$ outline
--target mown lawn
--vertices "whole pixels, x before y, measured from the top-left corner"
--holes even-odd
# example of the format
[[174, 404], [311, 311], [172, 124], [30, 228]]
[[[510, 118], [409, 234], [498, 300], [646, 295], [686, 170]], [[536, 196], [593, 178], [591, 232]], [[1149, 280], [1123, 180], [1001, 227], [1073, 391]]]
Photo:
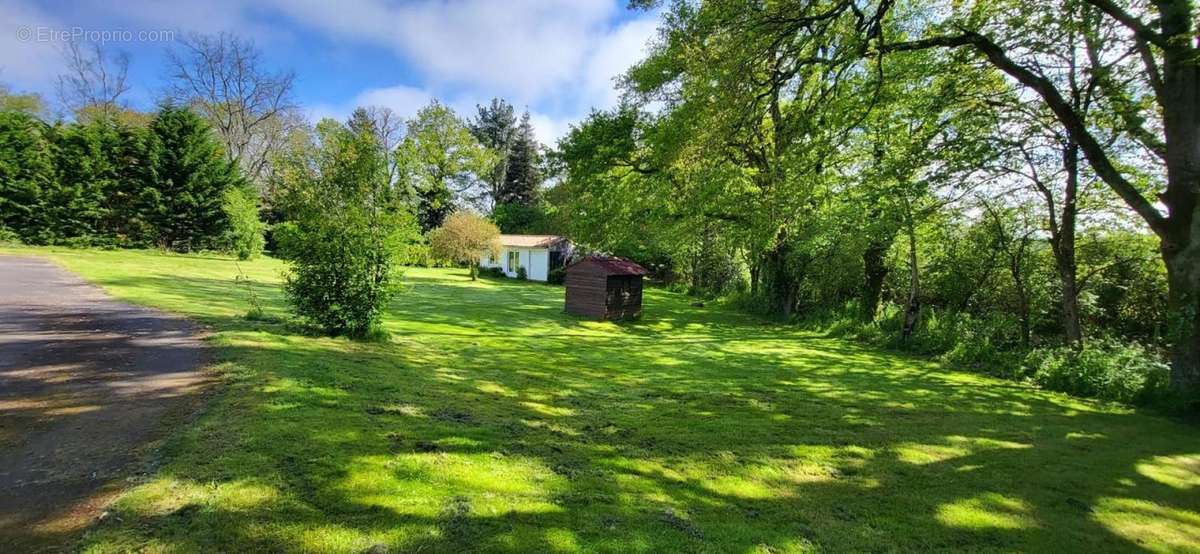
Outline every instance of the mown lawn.
[[[656, 552], [955, 551], [1200, 551], [1200, 427], [1035, 390], [763, 322], [718, 308], [693, 308], [685, 297], [650, 289], [643, 321], [630, 324], [584, 322], [562, 313], [562, 288], [514, 281], [469, 281], [461, 271], [410, 269], [404, 277], [408, 290], [393, 303], [386, 319], [391, 343], [362, 343], [304, 336], [283, 325], [245, 321], [246, 293], [234, 286], [235, 262], [222, 258], [130, 252], [41, 251], [124, 299], [185, 314], [214, 327], [219, 370], [228, 382], [196, 424], [176, 432], [156, 470], [138, 483], [84, 539], [86, 551], [382, 551]], [[271, 314], [285, 316], [277, 261], [242, 262]]]

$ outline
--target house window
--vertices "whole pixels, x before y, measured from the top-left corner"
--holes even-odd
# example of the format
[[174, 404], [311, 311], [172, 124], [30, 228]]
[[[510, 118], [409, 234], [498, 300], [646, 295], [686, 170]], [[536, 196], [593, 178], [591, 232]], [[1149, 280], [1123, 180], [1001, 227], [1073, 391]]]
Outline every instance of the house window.
[[508, 254], [508, 258], [507, 262], [508, 268], [508, 272], [517, 272], [520, 267], [520, 253], [517, 251], [509, 251]]

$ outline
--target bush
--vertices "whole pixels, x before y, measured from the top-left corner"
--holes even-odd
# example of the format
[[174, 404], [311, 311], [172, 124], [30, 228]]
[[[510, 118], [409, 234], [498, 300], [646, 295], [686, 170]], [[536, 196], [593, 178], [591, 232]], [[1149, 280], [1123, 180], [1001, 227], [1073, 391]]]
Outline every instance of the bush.
[[265, 245], [264, 233], [266, 225], [259, 219], [257, 197], [253, 191], [242, 187], [230, 187], [224, 194], [222, 207], [229, 223], [224, 238], [225, 250], [243, 260], [254, 259], [262, 253]]
[[499, 278], [504, 277], [503, 270], [499, 267], [481, 267], [479, 271], [479, 275], [486, 277]]
[[1040, 387], [1075, 395], [1142, 405], [1159, 401], [1167, 396], [1169, 369], [1152, 350], [1136, 343], [1126, 343], [1111, 339], [1093, 339], [1080, 348], [1064, 347], [1039, 348], [1029, 352], [1021, 369]]
[[18, 234], [10, 229], [0, 226], [0, 245], [20, 245], [22, 241]]
[[564, 284], [565, 280], [565, 268], [559, 267], [549, 271], [547, 281], [550, 284]]
[[374, 136], [366, 131], [353, 132], [331, 121], [318, 126], [322, 151], [283, 161], [293, 179], [286, 182], [285, 206], [290, 222], [275, 229], [280, 250], [291, 266], [285, 282], [285, 292], [295, 312], [333, 335], [345, 335], [361, 339], [379, 338], [381, 313], [398, 289], [393, 271], [397, 254], [417, 236], [416, 219], [403, 207], [396, 204], [387, 179], [386, 165]]
[[525, 267], [518, 267], [516, 278], [523, 281], [528, 279], [527, 271]]

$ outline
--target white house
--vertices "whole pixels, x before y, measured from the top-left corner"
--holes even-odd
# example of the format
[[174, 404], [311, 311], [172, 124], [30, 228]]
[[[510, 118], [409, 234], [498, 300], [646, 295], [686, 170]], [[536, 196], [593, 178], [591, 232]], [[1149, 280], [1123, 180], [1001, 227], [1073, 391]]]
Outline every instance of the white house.
[[547, 281], [551, 270], [562, 266], [569, 260], [573, 250], [573, 244], [564, 237], [553, 235], [517, 235], [501, 234], [500, 239], [500, 252], [497, 258], [488, 253], [481, 255], [480, 266], [484, 268], [500, 268], [508, 277], [517, 277], [519, 268], [525, 268], [527, 279], [537, 281]]

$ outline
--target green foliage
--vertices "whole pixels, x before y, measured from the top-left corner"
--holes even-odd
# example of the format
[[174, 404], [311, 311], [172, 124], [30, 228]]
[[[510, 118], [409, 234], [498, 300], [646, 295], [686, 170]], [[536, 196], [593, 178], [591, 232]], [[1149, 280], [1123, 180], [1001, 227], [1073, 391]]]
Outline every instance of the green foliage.
[[41, 96], [35, 93], [13, 93], [10, 87], [6, 84], [0, 83], [0, 113], [15, 112], [23, 113], [32, 116], [38, 116], [44, 112], [46, 107], [44, 101]]
[[494, 208], [491, 217], [502, 232], [512, 234], [556, 234], [556, 226], [546, 204], [538, 202], [530, 205], [515, 203], [509, 203], [497, 204]]
[[502, 268], [498, 267], [481, 267], [479, 270], [479, 275], [483, 277], [500, 278], [506, 277]]
[[291, 265], [284, 284], [287, 297], [296, 313], [330, 334], [365, 339], [375, 336], [382, 311], [398, 289], [394, 268], [396, 259], [414, 240], [416, 225], [410, 213], [397, 202], [387, 178], [387, 163], [372, 133], [361, 130], [357, 133], [329, 120], [318, 126], [317, 149], [280, 162], [284, 167], [284, 201], [289, 222], [278, 227], [277, 234], [281, 252]]
[[517, 268], [516, 278], [523, 281], [528, 280], [528, 274], [526, 269], [523, 265]]
[[0, 228], [6, 228], [28, 240], [36, 238], [42, 216], [44, 193], [56, 182], [52, 141], [50, 130], [36, 118], [26, 113], [15, 111], [0, 111], [0, 160]]
[[6, 227], [0, 226], [0, 245], [18, 245], [22, 244], [20, 235]]
[[225, 240], [225, 248], [242, 260], [254, 259], [262, 253], [265, 245], [264, 233], [266, 227], [259, 217], [258, 196], [252, 189], [240, 187], [232, 187], [226, 190], [222, 207], [228, 222]]
[[[547, 277], [547, 283], [550, 284], [560, 285], [565, 283], [565, 268], [561, 267], [557, 267], [550, 270]], [[499, 271], [499, 268], [493, 268], [496, 269]]]
[[154, 209], [150, 218], [160, 245], [170, 249], [183, 251], [219, 248], [231, 224], [224, 206], [228, 190], [246, 186], [235, 165], [227, 160], [207, 124], [191, 110], [171, 105], [163, 105], [150, 125]]
[[408, 122], [406, 135], [398, 150], [398, 163], [404, 185], [415, 195], [416, 214], [423, 233], [441, 225], [447, 215], [455, 209], [455, 194], [466, 194], [476, 186], [480, 177], [489, 174], [496, 155], [479, 143], [464, 123], [449, 107], [435, 101], [418, 111], [416, 117]]
[[529, 113], [525, 112], [516, 131], [505, 164], [505, 179], [494, 200], [496, 204], [515, 204], [525, 206], [534, 206], [539, 198], [542, 179], [542, 160], [541, 147], [535, 137]]
[[[239, 174], [223, 157], [206, 124], [187, 109], [164, 105], [148, 126], [124, 123], [118, 118], [91, 118], [75, 124], [47, 126], [24, 112], [0, 112], [0, 186], [0, 225], [7, 226], [29, 243], [83, 246], [146, 247], [154, 244], [178, 250], [219, 248], [226, 242], [230, 221], [223, 207], [229, 190], [245, 186]], [[244, 217], [241, 224], [253, 223]]]
[[488, 220], [476, 214], [465, 211], [457, 211], [448, 216], [442, 226], [431, 231], [428, 235], [432, 256], [467, 265], [472, 279], [476, 278], [476, 271], [480, 262], [480, 256], [486, 253], [494, 257], [499, 256], [499, 229]]
[[1139, 344], [1106, 338], [1091, 339], [1082, 348], [1064, 347], [1052, 347], [1035, 349], [1026, 357], [1023, 368], [1033, 382], [1044, 388], [1076, 395], [1135, 404], [1148, 404], [1162, 400], [1167, 396], [1169, 367], [1161, 361], [1158, 353]]

